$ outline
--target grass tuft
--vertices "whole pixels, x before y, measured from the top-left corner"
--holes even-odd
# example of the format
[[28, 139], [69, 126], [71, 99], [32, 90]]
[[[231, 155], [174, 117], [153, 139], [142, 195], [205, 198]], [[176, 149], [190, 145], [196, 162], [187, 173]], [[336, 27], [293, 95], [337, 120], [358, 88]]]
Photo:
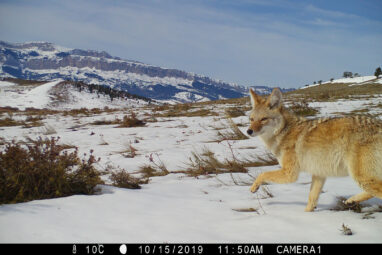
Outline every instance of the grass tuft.
[[226, 173], [248, 173], [248, 167], [253, 167], [274, 165], [278, 164], [277, 160], [271, 156], [262, 158], [254, 159], [255, 158], [250, 159], [240, 160], [233, 155], [232, 159], [225, 159], [223, 162], [216, 158], [215, 154], [210, 150], [208, 148], [204, 148], [201, 153], [195, 152], [196, 151], [191, 152], [191, 156], [188, 163], [186, 163], [187, 167], [186, 173], [190, 176], [197, 177], [201, 175], [219, 174]]
[[228, 128], [227, 130], [218, 130], [217, 133], [217, 139], [213, 142], [220, 142], [228, 140], [243, 140], [248, 139], [250, 138], [243, 133], [241, 131], [238, 127], [229, 116], [228, 118], [227, 116]]

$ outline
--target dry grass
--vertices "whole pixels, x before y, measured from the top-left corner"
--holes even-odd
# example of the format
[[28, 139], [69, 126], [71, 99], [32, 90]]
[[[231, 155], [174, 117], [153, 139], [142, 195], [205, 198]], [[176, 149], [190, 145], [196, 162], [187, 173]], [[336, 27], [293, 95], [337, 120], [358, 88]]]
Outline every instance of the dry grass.
[[25, 121], [17, 121], [12, 118], [8, 117], [7, 118], [1, 119], [0, 120], [0, 127], [4, 127], [17, 126], [21, 126], [25, 124]]
[[204, 107], [198, 107], [197, 104], [193, 104], [187, 103], [189, 104], [185, 104], [167, 105], [157, 106], [153, 108], [153, 113], [152, 117], [193, 117], [202, 116], [200, 117], [207, 116], [218, 116], [218, 114]]
[[43, 123], [41, 122], [42, 118], [40, 117], [27, 117], [26, 120], [17, 120], [13, 119], [13, 116], [14, 115], [10, 114], [11, 117], [7, 117], [3, 119], [0, 119], [0, 127], [23, 126], [21, 127], [26, 128], [27, 128], [43, 126]]
[[342, 197], [338, 197], [337, 199], [337, 203], [336, 204], [331, 210], [336, 211], [352, 211], [356, 213], [360, 213], [362, 212], [362, 208], [365, 207], [365, 206], [358, 203], [345, 204], [346, 198]]
[[382, 206], [380, 205], [375, 206], [371, 206], [365, 203], [355, 203], [345, 204], [346, 198], [342, 197], [337, 197], [337, 201], [336, 205], [330, 210], [337, 211], [351, 211], [356, 213], [363, 214], [362, 219], [371, 219], [375, 217], [371, 216], [375, 213], [382, 213]]
[[340, 231], [343, 233], [341, 234], [348, 235], [353, 235], [352, 231], [349, 227], [344, 224], [342, 224]]
[[220, 142], [228, 140], [242, 140], [249, 139], [249, 137], [242, 133], [240, 129], [238, 127], [233, 121], [230, 117], [227, 117], [228, 127], [227, 126], [225, 130], [218, 130], [217, 133], [217, 138], [212, 142]]
[[218, 160], [213, 152], [206, 148], [205, 147], [201, 153], [195, 152], [191, 152], [191, 157], [189, 157], [189, 161], [187, 165], [187, 169], [186, 173], [190, 176], [196, 177], [201, 175], [205, 175], [216, 174], [237, 172], [246, 173], [247, 170], [242, 163], [241, 165], [238, 161], [232, 160], [228, 160], [222, 161]]
[[6, 107], [0, 107], [0, 113], [14, 113], [19, 111], [19, 109], [14, 107], [4, 106]]
[[117, 119], [115, 120], [107, 120], [103, 119], [101, 120], [97, 120], [89, 124], [94, 125], [113, 125], [121, 123], [119, 122], [121, 121]]
[[382, 94], [382, 88], [381, 84], [375, 83], [371, 81], [367, 84], [349, 86], [352, 84], [346, 83], [328, 83], [309, 88], [301, 89], [285, 93], [285, 95], [290, 96], [297, 96], [305, 98], [310, 100], [321, 101], [332, 101], [340, 99], [348, 99], [353, 96], [362, 95], [372, 96], [376, 94]]
[[139, 127], [145, 126], [146, 124], [145, 122], [137, 118], [136, 114], [134, 112], [130, 112], [130, 114], [129, 115], [125, 115], [122, 120], [117, 118], [116, 118], [113, 120], [107, 120], [103, 119], [101, 120], [97, 120], [89, 124], [94, 125], [118, 125], [115, 127], [120, 128]]
[[195, 151], [191, 152], [191, 156], [188, 163], [186, 163], [187, 169], [186, 173], [190, 176], [196, 177], [202, 175], [206, 175], [228, 173], [248, 173], [248, 167], [254, 167], [274, 165], [278, 164], [277, 160], [272, 156], [270, 155], [266, 157], [255, 158], [240, 160], [232, 153], [232, 159], [226, 159], [223, 161], [218, 160], [215, 155], [212, 151], [205, 147], [200, 153]]
[[226, 115], [230, 118], [233, 118], [241, 116], [245, 116], [246, 114], [245, 112], [251, 109], [251, 107], [247, 106], [249, 107], [230, 107], [225, 110]]
[[126, 144], [126, 149], [118, 152], [120, 154], [124, 157], [127, 158], [135, 158], [138, 154], [138, 150], [134, 147], [133, 147], [131, 143], [127, 143], [129, 144]]
[[26, 80], [15, 78], [3, 78], [2, 80], [11, 82], [21, 86], [36, 86], [41, 85], [47, 82], [45, 81], [28, 80]]
[[165, 176], [169, 174], [170, 173], [167, 169], [163, 170], [162, 169], [152, 165], [146, 164], [142, 166], [140, 166], [138, 171], [142, 176], [142, 178], [148, 178], [152, 177]]
[[160, 158], [158, 154], [150, 154], [148, 157], [150, 164], [146, 164], [140, 167], [138, 171], [142, 176], [143, 178], [147, 178], [159, 176], [164, 176], [170, 174], [170, 172]]

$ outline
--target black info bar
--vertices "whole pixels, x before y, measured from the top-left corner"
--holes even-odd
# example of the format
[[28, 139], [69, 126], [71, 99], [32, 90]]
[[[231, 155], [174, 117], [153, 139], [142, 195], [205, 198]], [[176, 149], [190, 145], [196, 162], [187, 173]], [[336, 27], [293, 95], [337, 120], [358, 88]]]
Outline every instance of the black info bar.
[[375, 254], [382, 250], [382, 244], [299, 244], [295, 243], [287, 244], [255, 243], [251, 244], [213, 243], [188, 243], [171, 244], [163, 243], [126, 243], [122, 244], [98, 243], [89, 244], [81, 243], [73, 243], [69, 244], [0, 244], [1, 254], [55, 254], [78, 255], [97, 255], [120, 254], [128, 254], [147, 255], [151, 254], [168, 255], [176, 254], [187, 255], [211, 255], [215, 254], [222, 255], [236, 255], [259, 254], [357, 254], [362, 251], [362, 254]]

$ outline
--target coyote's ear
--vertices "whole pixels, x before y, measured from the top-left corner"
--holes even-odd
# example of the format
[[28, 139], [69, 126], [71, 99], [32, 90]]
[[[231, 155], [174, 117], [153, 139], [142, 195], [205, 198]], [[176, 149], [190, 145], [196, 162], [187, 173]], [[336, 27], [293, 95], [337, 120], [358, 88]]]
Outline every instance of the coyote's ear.
[[250, 96], [252, 107], [255, 108], [255, 106], [261, 102], [261, 100], [260, 96], [259, 96], [254, 92], [252, 88], [250, 88]]
[[274, 108], [278, 108], [282, 103], [282, 95], [281, 91], [277, 88], [274, 88], [271, 94], [268, 98], [266, 103], [271, 109]]

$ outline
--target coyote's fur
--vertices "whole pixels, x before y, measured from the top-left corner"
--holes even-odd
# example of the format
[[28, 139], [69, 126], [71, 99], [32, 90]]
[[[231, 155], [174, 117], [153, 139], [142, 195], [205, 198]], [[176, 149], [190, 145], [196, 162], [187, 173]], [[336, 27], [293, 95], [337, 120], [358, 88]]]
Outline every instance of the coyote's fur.
[[345, 176], [350, 175], [364, 191], [347, 199], [346, 203], [359, 202], [375, 197], [382, 199], [382, 122], [365, 116], [360, 116], [336, 118], [326, 118], [309, 120], [295, 115], [283, 107], [282, 100], [282, 95], [279, 89], [274, 89], [271, 95], [266, 100], [259, 96], [251, 88], [250, 96], [253, 109], [250, 115], [250, 126], [247, 132], [252, 136], [260, 136], [266, 145], [277, 158], [281, 166], [280, 170], [265, 172], [259, 175], [250, 188], [251, 192], [256, 192], [261, 184], [268, 182], [281, 183], [290, 183], [296, 181], [301, 170], [312, 174], [312, 182], [308, 202], [305, 211], [313, 211], [315, 207], [326, 178], [330, 176]]

